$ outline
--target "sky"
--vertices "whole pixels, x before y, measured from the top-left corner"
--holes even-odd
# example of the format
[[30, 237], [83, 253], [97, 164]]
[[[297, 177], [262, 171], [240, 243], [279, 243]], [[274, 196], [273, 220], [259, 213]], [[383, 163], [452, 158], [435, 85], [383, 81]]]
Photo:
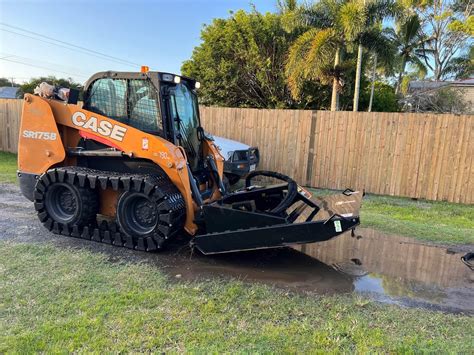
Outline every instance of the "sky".
[[[83, 83], [95, 72], [107, 70], [140, 71], [140, 65], [147, 65], [152, 70], [180, 73], [181, 62], [190, 58], [194, 47], [200, 44], [200, 34], [203, 24], [211, 24], [213, 18], [224, 18], [229, 16], [229, 11], [241, 9], [250, 10], [253, 2], [259, 12], [276, 11], [276, 0], [121, 0], [117, 1], [107, 0], [0, 0], [0, 77], [12, 78], [19, 83], [26, 81], [32, 77], [52, 75], [59, 77], [71, 77], [78, 82]], [[99, 55], [90, 55], [82, 49], [71, 49], [65, 43], [74, 45], [133, 63], [131, 64], [115, 61], [111, 58], [106, 59]], [[61, 47], [47, 42], [54, 42], [44, 37], [37, 37], [36, 33], [64, 42]]]

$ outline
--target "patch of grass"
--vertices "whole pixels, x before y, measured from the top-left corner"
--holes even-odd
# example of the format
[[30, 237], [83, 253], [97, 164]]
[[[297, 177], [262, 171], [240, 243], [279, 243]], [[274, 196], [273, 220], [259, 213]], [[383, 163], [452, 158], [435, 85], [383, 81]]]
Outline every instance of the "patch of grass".
[[326, 297], [293, 295], [264, 286], [243, 284], [237, 281], [186, 282], [180, 283], [169, 282], [153, 265], [136, 263], [112, 263], [103, 255], [81, 250], [59, 249], [54, 246], [0, 242], [0, 293], [1, 297], [0, 336], [0, 352], [126, 352], [162, 351], [231, 352], [287, 352], [344, 351], [407, 352], [434, 351], [471, 353], [473, 349], [474, 324], [471, 317], [383, 305], [352, 295]]
[[447, 243], [459, 243], [474, 244], [474, 205], [467, 205], [444, 202], [439, 202], [419, 200], [417, 201], [406, 198], [368, 195], [364, 202], [361, 211], [362, 225], [392, 233], [400, 234], [414, 237], [425, 240]]
[[17, 179], [16, 180], [17, 162], [17, 155], [15, 154], [0, 151], [0, 183], [16, 183]]
[[[474, 205], [467, 205], [444, 202], [420, 200], [413, 200], [409, 198], [385, 196], [367, 194], [364, 198], [361, 210], [361, 226], [370, 227], [385, 232], [412, 237], [423, 240], [453, 244], [474, 244]], [[335, 192], [325, 189], [309, 189], [317, 195], [327, 195]]]

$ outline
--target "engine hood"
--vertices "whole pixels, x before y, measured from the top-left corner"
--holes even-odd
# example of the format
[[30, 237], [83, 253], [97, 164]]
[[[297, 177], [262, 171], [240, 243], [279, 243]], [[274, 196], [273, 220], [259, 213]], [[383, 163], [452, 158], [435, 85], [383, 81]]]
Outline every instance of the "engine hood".
[[227, 161], [229, 157], [229, 153], [236, 151], [245, 150], [247, 150], [251, 148], [250, 146], [240, 142], [233, 140], [217, 136], [213, 136], [215, 144], [221, 149], [221, 153]]

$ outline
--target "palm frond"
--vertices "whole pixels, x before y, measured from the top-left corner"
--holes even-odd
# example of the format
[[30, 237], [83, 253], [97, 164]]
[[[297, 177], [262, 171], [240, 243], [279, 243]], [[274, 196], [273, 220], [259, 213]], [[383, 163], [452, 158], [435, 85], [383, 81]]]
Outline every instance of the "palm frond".
[[403, 6], [397, 1], [391, 0], [376, 0], [368, 2], [365, 6], [367, 13], [367, 19], [368, 21], [366, 25], [369, 26], [388, 18], [393, 18], [399, 16], [403, 10]]
[[325, 83], [327, 82], [327, 77], [325, 73], [327, 67], [332, 65], [338, 42], [333, 29], [326, 29], [322, 30], [312, 29], [299, 36], [290, 48], [285, 69], [290, 89], [294, 97], [298, 98], [301, 91], [303, 80], [319, 80]]
[[340, 11], [337, 17], [338, 26], [343, 32], [347, 41], [351, 42], [355, 41], [361, 32], [363, 32], [366, 27], [367, 15], [365, 7], [357, 1], [350, 1], [345, 3], [341, 7]]

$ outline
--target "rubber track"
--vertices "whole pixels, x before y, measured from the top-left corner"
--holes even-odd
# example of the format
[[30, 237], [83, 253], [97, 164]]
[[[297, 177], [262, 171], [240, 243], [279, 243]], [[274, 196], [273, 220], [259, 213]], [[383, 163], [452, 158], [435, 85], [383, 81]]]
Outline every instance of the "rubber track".
[[[53, 233], [68, 236], [144, 251], [153, 251], [161, 249], [164, 242], [182, 230], [186, 213], [184, 201], [179, 191], [170, 181], [166, 175], [145, 175], [108, 172], [81, 167], [62, 167], [49, 170], [40, 177], [36, 185], [34, 193], [34, 205], [40, 220], [47, 229]], [[153, 237], [141, 238], [131, 237], [121, 232], [117, 223], [103, 220], [100, 224], [96, 221], [85, 225], [75, 225], [71, 226], [54, 222], [49, 216], [43, 204], [44, 193], [49, 185], [55, 182], [66, 182], [81, 187], [96, 189], [104, 189], [111, 188], [116, 191], [131, 191], [142, 192], [146, 194], [157, 203], [160, 212], [159, 227], [159, 233], [155, 233]]]

